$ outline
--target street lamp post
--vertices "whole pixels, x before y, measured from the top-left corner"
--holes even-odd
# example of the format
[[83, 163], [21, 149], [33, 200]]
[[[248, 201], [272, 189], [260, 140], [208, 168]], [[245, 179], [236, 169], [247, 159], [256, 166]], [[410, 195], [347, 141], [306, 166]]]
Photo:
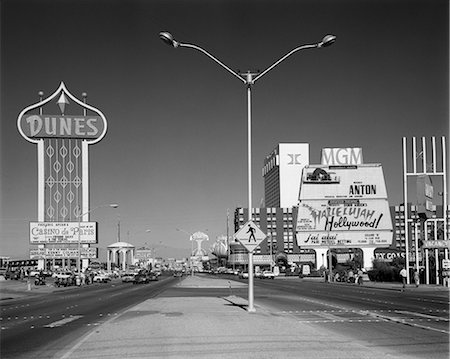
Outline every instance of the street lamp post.
[[95, 207], [88, 211], [82, 214], [77, 215], [78, 223], [78, 251], [77, 266], [77, 270], [79, 276], [81, 273], [81, 218], [86, 215], [95, 210], [102, 207], [106, 207], [117, 208], [119, 204], [104, 204], [106, 205], [102, 205]]
[[[300, 50], [327, 47], [333, 44], [337, 37], [333, 35], [327, 35], [318, 43], [299, 46], [289, 52], [262, 72], [253, 73], [249, 71], [245, 73], [241, 74], [233, 70], [203, 48], [193, 44], [182, 43], [174, 39], [173, 35], [168, 32], [164, 31], [159, 33], [160, 39], [165, 43], [176, 48], [181, 47], [190, 48], [198, 51], [207, 56], [238, 79], [243, 82], [247, 90], [247, 126], [248, 144], [247, 148], [248, 156], [248, 220], [251, 221], [252, 217], [252, 176], [251, 172], [252, 164], [252, 133], [251, 120], [252, 116], [251, 107], [251, 90], [256, 81], [266, 74], [286, 59]], [[255, 311], [253, 304], [253, 253], [249, 251], [249, 304], [248, 311], [251, 312]]]

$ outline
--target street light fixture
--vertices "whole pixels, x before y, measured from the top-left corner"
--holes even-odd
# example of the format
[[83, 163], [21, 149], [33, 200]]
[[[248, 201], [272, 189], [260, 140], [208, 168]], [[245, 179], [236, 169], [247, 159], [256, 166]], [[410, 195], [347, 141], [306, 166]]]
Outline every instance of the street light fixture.
[[118, 208], [118, 204], [112, 203], [114, 204], [106, 204], [95, 207], [82, 214], [77, 215], [78, 223], [78, 251], [77, 266], [77, 270], [79, 276], [81, 273], [81, 218], [86, 215], [95, 210], [99, 208], [104, 207]]
[[[183, 43], [176, 40], [170, 32], [163, 31], [159, 33], [160, 39], [166, 44], [175, 48], [181, 47], [190, 48], [199, 51], [207, 56], [238, 79], [243, 82], [247, 89], [247, 116], [248, 138], [248, 220], [252, 220], [252, 181], [251, 170], [252, 166], [251, 159], [251, 141], [252, 137], [251, 124], [251, 89], [255, 82], [293, 54], [301, 50], [327, 47], [333, 44], [336, 40], [336, 36], [332, 35], [327, 35], [323, 37], [322, 41], [314, 44], [309, 44], [296, 47], [270, 66], [265, 71], [254, 73], [250, 71], [241, 74], [233, 70], [203, 48], [193, 44]], [[253, 253], [249, 251], [249, 304], [248, 311], [251, 312], [255, 311], [253, 304]]]

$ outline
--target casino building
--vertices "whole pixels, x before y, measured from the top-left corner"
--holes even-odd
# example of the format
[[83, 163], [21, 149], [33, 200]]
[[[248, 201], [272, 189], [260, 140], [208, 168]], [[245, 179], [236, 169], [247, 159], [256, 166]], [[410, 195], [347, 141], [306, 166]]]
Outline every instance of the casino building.
[[[277, 264], [282, 270], [307, 265], [313, 270], [328, 266], [328, 258], [330, 249], [335, 261], [344, 263], [356, 255], [362, 256], [364, 268], [370, 268], [375, 255], [375, 249], [392, 246], [392, 224], [383, 172], [381, 164], [364, 164], [362, 160], [362, 148], [330, 148], [322, 150], [321, 165], [309, 165], [309, 144], [279, 144], [265, 159], [262, 173], [264, 178], [266, 208], [253, 208], [253, 220], [268, 236], [255, 251], [253, 256], [254, 264], [262, 266]], [[245, 265], [247, 260], [247, 252], [237, 241], [230, 244], [230, 260], [232, 264]], [[236, 208], [234, 222], [236, 232], [246, 223], [248, 208]]]

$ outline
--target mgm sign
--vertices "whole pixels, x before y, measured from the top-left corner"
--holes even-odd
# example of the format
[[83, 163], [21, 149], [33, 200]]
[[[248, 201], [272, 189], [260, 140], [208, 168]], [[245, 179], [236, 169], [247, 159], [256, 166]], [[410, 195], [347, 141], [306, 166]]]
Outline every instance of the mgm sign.
[[[56, 252], [61, 254], [61, 260], [70, 259], [75, 255], [83, 259], [83, 267], [87, 266], [89, 256], [85, 257], [82, 253], [89, 252], [85, 250], [80, 253], [65, 249], [72, 248], [77, 240], [83, 244], [83, 248], [88, 248], [88, 243], [96, 243], [96, 226], [91, 225], [95, 233], [90, 232], [90, 236], [78, 236], [76, 232], [85, 227], [85, 222], [89, 222], [89, 145], [97, 143], [105, 136], [107, 129], [107, 122], [105, 116], [97, 109], [86, 103], [87, 94], [82, 93], [83, 100], [78, 99], [69, 92], [62, 82], [57, 90], [47, 98], [43, 99], [43, 93], [39, 92], [39, 102], [25, 108], [19, 115], [17, 121], [17, 126], [20, 133], [27, 141], [37, 145], [38, 159], [38, 205], [37, 222], [30, 223], [30, 243], [37, 245], [42, 249], [51, 245], [53, 249], [56, 243], [60, 250]], [[44, 260], [46, 250], [30, 251], [30, 255], [38, 252], [37, 258]], [[64, 253], [69, 253], [70, 257], [66, 258]]]

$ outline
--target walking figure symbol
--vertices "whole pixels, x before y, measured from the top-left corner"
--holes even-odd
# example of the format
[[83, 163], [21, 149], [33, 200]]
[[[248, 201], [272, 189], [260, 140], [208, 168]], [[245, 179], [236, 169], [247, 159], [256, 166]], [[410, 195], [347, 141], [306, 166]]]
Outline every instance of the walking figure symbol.
[[251, 239], [253, 239], [255, 243], [256, 242], [255, 233], [255, 228], [253, 228], [249, 223], [248, 228], [249, 226], [247, 233], [250, 233], [248, 241], [250, 242]]

